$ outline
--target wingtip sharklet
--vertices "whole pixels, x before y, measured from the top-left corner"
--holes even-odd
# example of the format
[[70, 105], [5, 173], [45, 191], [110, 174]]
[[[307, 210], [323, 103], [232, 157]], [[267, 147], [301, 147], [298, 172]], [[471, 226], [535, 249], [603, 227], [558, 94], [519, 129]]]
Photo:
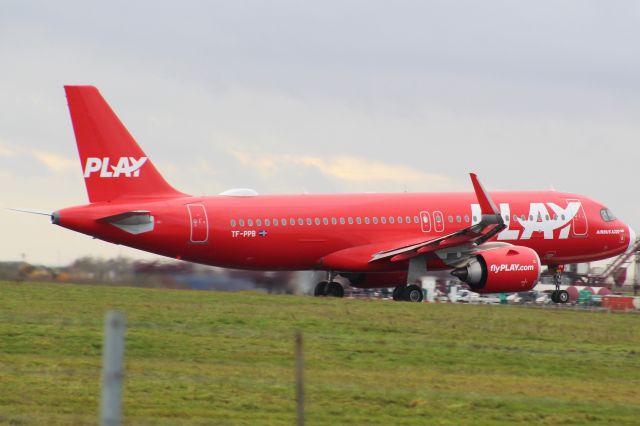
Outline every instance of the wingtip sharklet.
[[481, 208], [482, 215], [499, 215], [498, 209], [493, 201], [487, 192], [486, 192], [475, 173], [470, 173], [470, 176], [478, 202]]

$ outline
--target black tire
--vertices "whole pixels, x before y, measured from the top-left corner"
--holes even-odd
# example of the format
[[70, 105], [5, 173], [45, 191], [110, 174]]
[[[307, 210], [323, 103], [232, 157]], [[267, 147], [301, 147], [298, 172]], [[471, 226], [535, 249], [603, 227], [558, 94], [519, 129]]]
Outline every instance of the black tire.
[[325, 282], [327, 281], [323, 281], [318, 283], [315, 287], [314, 292], [314, 296], [318, 297], [319, 296], [325, 296], [327, 295], [328, 285], [329, 283]]
[[563, 290], [560, 290], [558, 293], [557, 298], [558, 303], [564, 304], [568, 303], [569, 299], [569, 295], [567, 291]]
[[551, 301], [554, 303], [559, 303], [558, 300], [557, 295], [558, 297], [558, 292], [559, 291], [555, 290], [551, 293]]
[[403, 294], [406, 287], [405, 285], [401, 285], [396, 287], [395, 287], [392, 293], [392, 297], [394, 301], [399, 301], [404, 300], [403, 298]]
[[336, 282], [330, 282], [328, 284], [326, 292], [327, 296], [337, 297], [340, 298], [344, 297], [344, 289], [342, 285]]
[[415, 285], [410, 285], [405, 288], [404, 292], [404, 300], [412, 302], [422, 302], [423, 300], [423, 294], [422, 290], [419, 286]]

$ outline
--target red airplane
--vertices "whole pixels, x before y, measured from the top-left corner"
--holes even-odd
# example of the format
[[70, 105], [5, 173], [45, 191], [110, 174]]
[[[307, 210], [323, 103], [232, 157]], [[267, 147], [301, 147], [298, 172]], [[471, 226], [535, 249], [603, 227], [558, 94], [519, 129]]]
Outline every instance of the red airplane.
[[[558, 274], [564, 264], [593, 261], [617, 255], [629, 250], [635, 241], [635, 232], [600, 203], [579, 195], [552, 191], [487, 193], [474, 173], [470, 175], [474, 191], [469, 193], [359, 194], [321, 195], [259, 195], [248, 189], [229, 190], [216, 196], [196, 197], [179, 192], [167, 183], [96, 89], [90, 86], [65, 86], [66, 94], [90, 204], [62, 209], [51, 214], [52, 223], [99, 239], [182, 260], [223, 267], [258, 270], [327, 270], [327, 279], [315, 285], [315, 295], [343, 297], [343, 286], [334, 280], [339, 274], [357, 288], [394, 287], [394, 300], [422, 301], [421, 279], [430, 270], [449, 270], [476, 292], [485, 293], [528, 291], [536, 285], [543, 264]], [[552, 300], [557, 303], [567, 303], [568, 293], [559, 289], [559, 274]]]

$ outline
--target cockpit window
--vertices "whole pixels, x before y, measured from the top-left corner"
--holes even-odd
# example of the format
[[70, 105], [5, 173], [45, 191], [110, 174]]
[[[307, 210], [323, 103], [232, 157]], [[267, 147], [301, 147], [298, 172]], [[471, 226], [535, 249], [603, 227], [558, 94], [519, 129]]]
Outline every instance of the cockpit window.
[[616, 218], [612, 212], [609, 209], [605, 208], [600, 211], [600, 212], [602, 219], [606, 222], [610, 222], [616, 220]]

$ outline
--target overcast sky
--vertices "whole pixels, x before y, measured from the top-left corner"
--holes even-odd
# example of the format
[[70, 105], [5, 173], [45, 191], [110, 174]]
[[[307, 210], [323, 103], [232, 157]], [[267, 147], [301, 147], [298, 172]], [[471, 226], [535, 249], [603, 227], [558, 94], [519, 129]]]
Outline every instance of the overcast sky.
[[[328, 1], [233, 1], [101, 1], [0, 1], [0, 198], [2, 207], [27, 207], [51, 211], [87, 201], [62, 85], [67, 84], [95, 84], [167, 180], [182, 191], [194, 194], [215, 194], [233, 187], [251, 187], [262, 193], [471, 190], [467, 172], [475, 171], [489, 190], [546, 189], [550, 187], [586, 195], [606, 203], [620, 218], [640, 229], [640, 202], [637, 189], [640, 149], [640, 3], [636, 1]], [[66, 263], [81, 255], [150, 257], [139, 251], [111, 245], [49, 224], [46, 218], [1, 210], [0, 215], [0, 260], [26, 259], [31, 262]]]

